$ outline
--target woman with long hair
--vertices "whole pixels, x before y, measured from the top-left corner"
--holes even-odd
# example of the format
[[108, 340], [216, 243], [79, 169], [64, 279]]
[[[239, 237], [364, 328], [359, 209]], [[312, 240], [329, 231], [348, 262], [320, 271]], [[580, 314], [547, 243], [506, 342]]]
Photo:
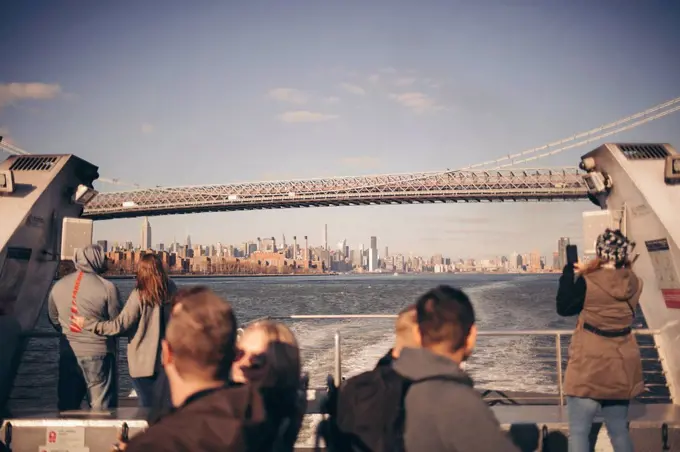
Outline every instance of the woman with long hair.
[[569, 452], [590, 452], [589, 436], [595, 415], [600, 411], [615, 452], [633, 452], [633, 446], [628, 427], [629, 401], [644, 391], [644, 386], [640, 353], [635, 337], [632, 333], [632, 326], [643, 285], [642, 280], [633, 272], [629, 254], [634, 246], [620, 231], [607, 229], [598, 239], [596, 246], [597, 258], [587, 265], [575, 264], [566, 266], [560, 279], [557, 297], [557, 313], [562, 316], [579, 316], [569, 349], [569, 357], [564, 382], [564, 393], [567, 397], [569, 425]]
[[306, 393], [301, 390], [301, 363], [299, 347], [292, 331], [282, 323], [270, 321], [260, 321], [247, 326], [237, 343], [236, 357], [233, 363], [231, 379], [235, 383], [249, 383], [258, 388], [263, 397], [267, 414], [267, 421], [272, 427], [271, 431], [277, 433], [270, 443], [274, 444], [272, 451], [281, 452], [292, 452], [299, 432], [306, 409]]
[[159, 256], [152, 254], [144, 254], [137, 265], [136, 284], [120, 314], [114, 319], [106, 321], [96, 321], [76, 316], [73, 322], [81, 328], [102, 336], [113, 336], [124, 335], [128, 337], [127, 355], [130, 374], [140, 407], [150, 407], [152, 403], [153, 386], [161, 368], [160, 359], [160, 345], [165, 333], [165, 325], [170, 309], [169, 303], [176, 290], [174, 282], [170, 280]]

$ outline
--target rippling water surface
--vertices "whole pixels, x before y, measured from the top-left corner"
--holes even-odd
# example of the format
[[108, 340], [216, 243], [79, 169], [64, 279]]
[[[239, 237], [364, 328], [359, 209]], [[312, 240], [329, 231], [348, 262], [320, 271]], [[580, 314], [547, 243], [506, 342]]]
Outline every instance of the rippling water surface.
[[[393, 314], [413, 301], [426, 290], [440, 284], [449, 284], [464, 289], [473, 301], [481, 330], [571, 329], [575, 320], [560, 318], [555, 313], [556, 275], [475, 275], [443, 274], [439, 275], [396, 276], [386, 275], [309, 277], [232, 278], [191, 280], [179, 279], [177, 285], [194, 284], [207, 285], [233, 303], [239, 322], [246, 322], [259, 317], [298, 314]], [[342, 334], [342, 365], [344, 375], [350, 376], [373, 366], [378, 358], [391, 347], [393, 340], [393, 319], [354, 319], [350, 320], [309, 320], [288, 322], [301, 344], [305, 370], [310, 373], [312, 386], [324, 385], [326, 375], [333, 373], [333, 338], [336, 331]], [[477, 350], [468, 367], [478, 386], [504, 390], [527, 390], [556, 393], [555, 384], [554, 338], [528, 336], [480, 338]], [[57, 341], [53, 339], [33, 339], [23, 361], [13, 397], [13, 405], [24, 408], [56, 406]], [[121, 393], [129, 394], [130, 386], [125, 357], [125, 347], [121, 345]], [[133, 280], [115, 281], [126, 299], [133, 286]], [[36, 329], [50, 331], [50, 327], [44, 315]]]

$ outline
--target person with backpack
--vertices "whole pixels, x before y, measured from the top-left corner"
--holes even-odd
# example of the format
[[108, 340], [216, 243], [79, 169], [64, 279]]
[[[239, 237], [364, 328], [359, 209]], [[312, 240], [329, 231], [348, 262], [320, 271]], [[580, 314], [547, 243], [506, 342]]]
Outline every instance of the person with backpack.
[[394, 347], [387, 352], [378, 362], [375, 368], [344, 381], [340, 390], [331, 389], [330, 399], [327, 404], [330, 420], [322, 425], [320, 433], [324, 438], [330, 451], [401, 451], [401, 433], [396, 431], [401, 407], [405, 380], [395, 372], [392, 367], [405, 347], [419, 347], [417, 340], [416, 305], [411, 305], [399, 312], [395, 325], [396, 338]]
[[472, 380], [459, 366], [472, 355], [477, 335], [474, 309], [467, 295], [460, 290], [447, 286], [440, 286], [422, 295], [416, 303], [417, 321], [421, 348], [405, 348], [392, 368], [405, 380], [403, 443], [406, 451], [494, 452], [519, 451], [508, 436], [503, 432], [493, 413], [474, 389]]

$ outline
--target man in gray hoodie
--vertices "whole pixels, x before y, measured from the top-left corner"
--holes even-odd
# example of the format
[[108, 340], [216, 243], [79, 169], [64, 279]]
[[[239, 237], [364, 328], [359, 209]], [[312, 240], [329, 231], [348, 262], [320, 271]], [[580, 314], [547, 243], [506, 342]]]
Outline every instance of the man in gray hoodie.
[[418, 329], [422, 348], [404, 348], [392, 367], [395, 371], [412, 382], [405, 399], [405, 422], [404, 443], [407, 451], [450, 452], [494, 452], [519, 451], [507, 435], [503, 433], [495, 416], [473, 388], [473, 382], [460, 366], [472, 353], [476, 338], [475, 313], [469, 298], [462, 291], [446, 286], [440, 286], [421, 296], [416, 305]]
[[[117, 407], [116, 366], [115, 340], [84, 331], [72, 322], [72, 316], [77, 315], [100, 320], [109, 320], [115, 318], [122, 309], [118, 290], [114, 284], [100, 276], [106, 269], [105, 255], [99, 245], [90, 245], [76, 251], [75, 260], [76, 271], [64, 277], [54, 284], [48, 299], [48, 307], [49, 319], [53, 326], [64, 335], [65, 343], [70, 349], [87, 385], [88, 399], [93, 410], [102, 410]], [[72, 373], [72, 369], [60, 369], [60, 377]], [[69, 360], [60, 360], [60, 367], [69, 365]]]

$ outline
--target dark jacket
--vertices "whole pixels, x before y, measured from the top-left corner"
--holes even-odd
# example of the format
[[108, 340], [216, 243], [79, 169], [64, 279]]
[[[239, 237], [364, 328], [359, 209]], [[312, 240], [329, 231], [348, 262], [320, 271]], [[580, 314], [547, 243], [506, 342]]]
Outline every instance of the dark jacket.
[[391, 349], [382, 357], [381, 357], [377, 363], [376, 367], [387, 366], [392, 366], [395, 361], [395, 359], [392, 355], [392, 353], [393, 349]]
[[518, 451], [509, 438], [500, 428], [499, 424], [493, 413], [473, 388], [472, 381], [458, 364], [447, 358], [433, 353], [426, 349], [417, 349], [405, 348], [393, 365], [394, 370], [404, 377], [415, 381], [432, 377], [449, 376], [465, 382], [441, 380], [432, 380], [419, 383], [415, 382], [410, 386], [405, 399], [406, 422], [404, 436], [405, 446], [407, 451], [450, 452], [509, 452]]
[[263, 401], [257, 390], [248, 385], [242, 385], [233, 387], [208, 390], [194, 394], [179, 408], [150, 427], [146, 431], [132, 438], [127, 447], [126, 452], [175, 452], [219, 452], [262, 451], [270, 450], [271, 444], [264, 444], [262, 439], [270, 435], [263, 434], [265, 414]]
[[[557, 300], [557, 313], [563, 316], [580, 315], [571, 341], [564, 383], [564, 394], [571, 396], [605, 400], [628, 400], [644, 392], [644, 386], [640, 353], [635, 337], [627, 328], [631, 328], [643, 285], [641, 280], [629, 269], [612, 269], [602, 268], [575, 279], [573, 266], [568, 265], [560, 279]], [[614, 334], [618, 337], [605, 337]]]
[[95, 320], [108, 320], [117, 316], [122, 307], [120, 303], [118, 290], [114, 284], [99, 275], [105, 270], [105, 257], [100, 247], [92, 246], [76, 250], [75, 263], [77, 271], [62, 278], [54, 284], [48, 298], [48, 308], [49, 320], [56, 329], [64, 334], [76, 356], [93, 356], [102, 355], [114, 351], [115, 343], [113, 339], [100, 336], [85, 330], [78, 332], [74, 332], [70, 330], [73, 301], [75, 297], [75, 314]]
[[296, 387], [289, 388], [261, 388], [259, 393], [263, 396], [266, 415], [266, 426], [263, 430], [268, 436], [262, 439], [268, 444], [273, 444], [269, 452], [293, 452], [306, 410], [307, 401], [305, 392]]

